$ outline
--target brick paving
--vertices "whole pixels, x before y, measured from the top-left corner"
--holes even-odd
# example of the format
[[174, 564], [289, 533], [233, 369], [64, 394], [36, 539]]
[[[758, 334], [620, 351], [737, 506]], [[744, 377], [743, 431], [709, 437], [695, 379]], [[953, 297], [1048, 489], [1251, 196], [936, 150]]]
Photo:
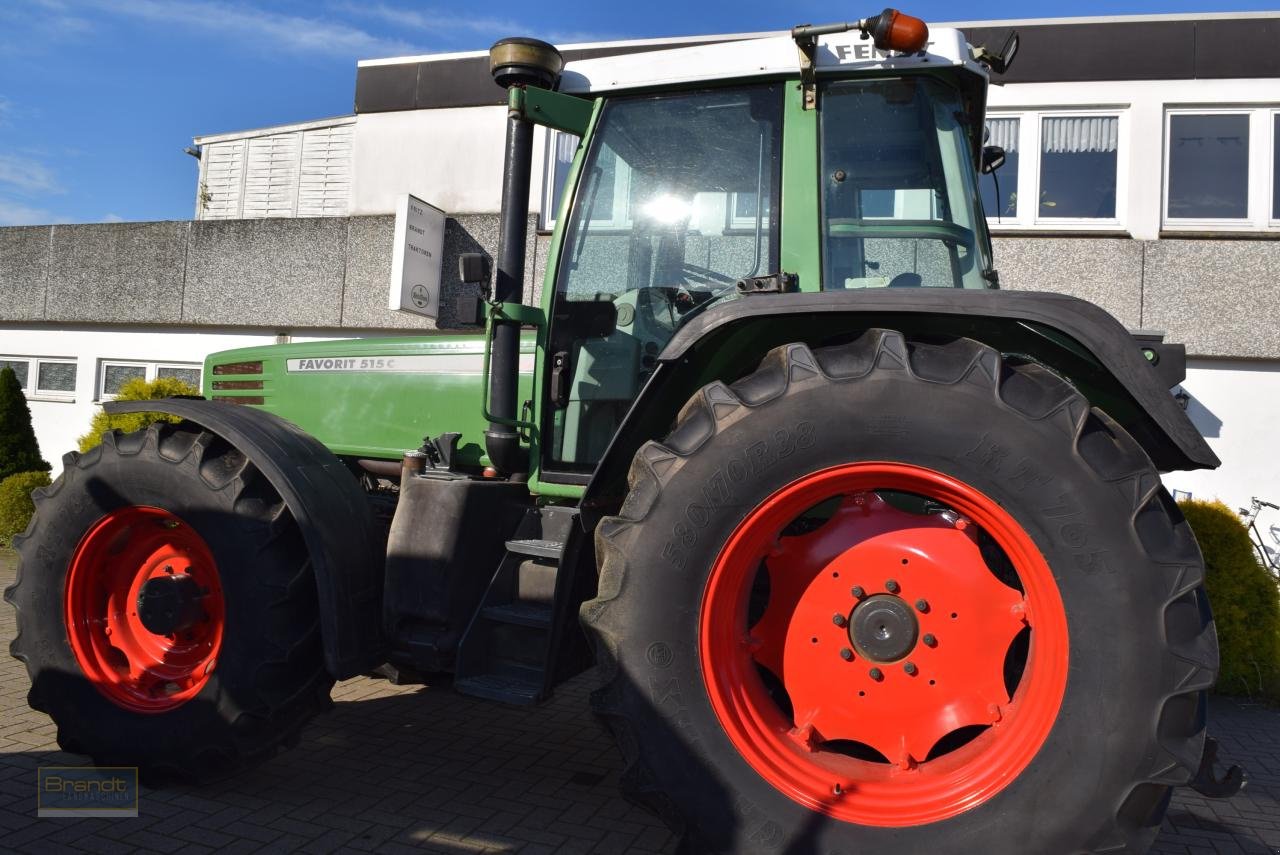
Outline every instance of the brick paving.
[[[299, 746], [256, 769], [214, 786], [143, 789], [138, 819], [35, 819], [35, 768], [42, 765], [81, 765], [86, 759], [58, 751], [50, 719], [26, 708], [27, 677], [20, 663], [0, 654], [0, 850], [22, 852], [309, 852], [351, 851], [461, 853], [672, 853], [677, 845], [662, 823], [617, 795], [620, 762], [611, 740], [586, 710], [592, 673], [563, 685], [550, 703], [533, 709], [510, 708], [460, 696], [444, 685], [398, 687], [381, 680], [357, 678], [335, 687], [335, 708], [307, 727]], [[1213, 726], [1226, 760], [1243, 759], [1251, 774], [1250, 788], [1230, 802], [1209, 801], [1179, 789], [1154, 852], [1163, 854], [1280, 853], [1280, 711], [1215, 698], [1212, 702]], [[0, 609], [0, 639], [7, 643], [14, 633], [14, 613], [6, 606]], [[0, 551], [0, 588], [12, 582], [12, 555]]]

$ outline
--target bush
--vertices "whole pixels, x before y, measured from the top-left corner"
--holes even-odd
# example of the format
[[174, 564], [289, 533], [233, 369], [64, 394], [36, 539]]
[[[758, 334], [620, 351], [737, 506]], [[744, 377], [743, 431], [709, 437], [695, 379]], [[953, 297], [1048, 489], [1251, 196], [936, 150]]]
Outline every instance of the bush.
[[6, 367], [0, 371], [0, 481], [14, 474], [35, 471], [50, 471], [50, 464], [42, 459], [32, 425], [30, 410], [15, 372], [10, 368]]
[[[140, 430], [157, 421], [179, 422], [180, 418], [159, 413], [134, 413], [119, 415], [110, 415], [100, 409], [94, 416], [88, 433], [78, 439], [80, 452], [86, 452], [100, 444], [103, 434], [114, 429], [129, 433]], [[169, 377], [162, 377], [151, 381], [136, 378], [123, 384], [115, 399], [125, 401], [156, 400], [170, 397], [199, 394], [199, 390], [180, 379]]]
[[1224, 694], [1262, 695], [1280, 702], [1280, 588], [1270, 573], [1258, 561], [1248, 530], [1236, 514], [1220, 502], [1192, 501], [1181, 502], [1180, 506], [1195, 534], [1205, 559], [1207, 570], [1206, 586], [1215, 618], [1221, 653], [1221, 668], [1217, 690]]
[[0, 546], [9, 546], [14, 536], [23, 532], [26, 528], [34, 512], [31, 494], [35, 489], [49, 485], [51, 481], [49, 474], [44, 471], [34, 471], [14, 474], [0, 481]]

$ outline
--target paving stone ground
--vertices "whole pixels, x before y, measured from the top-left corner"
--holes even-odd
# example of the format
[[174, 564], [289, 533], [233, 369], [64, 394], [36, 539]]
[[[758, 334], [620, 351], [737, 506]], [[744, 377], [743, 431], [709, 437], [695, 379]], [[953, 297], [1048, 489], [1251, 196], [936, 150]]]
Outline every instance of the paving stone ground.
[[[561, 687], [553, 701], [534, 709], [511, 708], [459, 696], [446, 685], [396, 687], [382, 680], [360, 678], [342, 682], [335, 690], [336, 707], [307, 727], [299, 746], [259, 768], [214, 786], [143, 789], [138, 819], [36, 819], [35, 812], [36, 767], [44, 765], [82, 765], [86, 758], [58, 751], [50, 719], [26, 707], [27, 678], [23, 667], [0, 650], [0, 852], [319, 852], [348, 851], [463, 853], [670, 853], [676, 841], [659, 821], [622, 800], [616, 792], [621, 763], [610, 738], [587, 712], [587, 694], [595, 679], [589, 673]], [[1213, 730], [1221, 740], [1223, 759], [1246, 763], [1252, 779], [1248, 790], [1229, 802], [1208, 801], [1187, 790], [1178, 791], [1154, 852], [1163, 854], [1280, 853], [1280, 711], [1217, 698], [1212, 701]], [[0, 607], [0, 638], [6, 648], [15, 631], [13, 611]], [[0, 550], [0, 588], [13, 582], [13, 556]]]

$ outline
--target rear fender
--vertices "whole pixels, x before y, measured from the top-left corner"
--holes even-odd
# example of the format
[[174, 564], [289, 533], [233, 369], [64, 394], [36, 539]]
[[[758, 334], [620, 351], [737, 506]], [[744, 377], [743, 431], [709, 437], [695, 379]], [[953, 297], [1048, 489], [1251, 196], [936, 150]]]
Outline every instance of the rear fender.
[[361, 674], [385, 660], [385, 643], [381, 632], [382, 556], [378, 553], [373, 516], [366, 496], [349, 471], [323, 444], [280, 417], [262, 410], [199, 399], [178, 398], [148, 401], [120, 401], [104, 403], [107, 413], [161, 412], [188, 420], [214, 433], [238, 449], [259, 469], [285, 501], [301, 529], [311, 559], [317, 584], [322, 637], [327, 668], [335, 679], [344, 679]]
[[583, 499], [584, 519], [590, 526], [598, 515], [616, 509], [626, 491], [626, 473], [636, 449], [646, 440], [660, 438], [670, 430], [681, 407], [701, 387], [716, 380], [730, 383], [754, 370], [765, 353], [782, 343], [803, 342], [815, 347], [846, 342], [871, 327], [897, 329], [910, 337], [969, 336], [1008, 355], [1037, 361], [1071, 382], [1096, 406], [1118, 422], [1137, 440], [1161, 471], [1217, 467], [1218, 459], [1170, 393], [1169, 384], [1182, 376], [1177, 364], [1153, 365], [1143, 348], [1153, 350], [1158, 360], [1176, 363], [1180, 347], [1140, 343], [1106, 311], [1085, 301], [1062, 294], [948, 289], [868, 289], [812, 293], [751, 295], [715, 306], [685, 323], [658, 357], [658, 365], [633, 405], [597, 469]]

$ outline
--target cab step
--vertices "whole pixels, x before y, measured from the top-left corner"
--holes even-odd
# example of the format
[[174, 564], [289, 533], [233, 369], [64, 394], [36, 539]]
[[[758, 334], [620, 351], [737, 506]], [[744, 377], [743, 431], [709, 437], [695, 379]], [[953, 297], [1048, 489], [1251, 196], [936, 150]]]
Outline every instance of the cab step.
[[517, 705], [531, 705], [548, 697], [555, 682], [557, 657], [570, 593], [559, 568], [566, 541], [577, 518], [577, 508], [565, 506], [546, 506], [529, 510], [512, 538], [505, 542], [505, 552], [480, 604], [459, 644], [454, 687], [461, 693]]

